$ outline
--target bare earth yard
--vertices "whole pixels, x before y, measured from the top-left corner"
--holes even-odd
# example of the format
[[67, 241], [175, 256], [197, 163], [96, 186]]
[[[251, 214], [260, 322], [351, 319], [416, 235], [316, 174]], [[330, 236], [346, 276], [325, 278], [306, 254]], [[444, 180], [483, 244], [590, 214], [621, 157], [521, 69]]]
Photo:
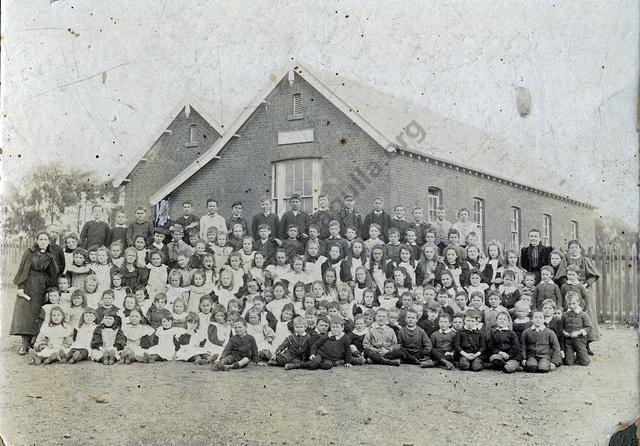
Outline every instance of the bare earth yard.
[[547, 375], [519, 373], [510, 376], [493, 370], [477, 373], [434, 369], [426, 370], [404, 364], [400, 367], [368, 366], [314, 372], [252, 366], [241, 371], [211, 372], [207, 367], [183, 363], [141, 364], [105, 366], [87, 362], [75, 365], [29, 366], [26, 358], [17, 355], [18, 339], [6, 337], [11, 316], [13, 293], [8, 292], [2, 298], [2, 339], [0, 343], [0, 433], [7, 445], [40, 444], [80, 445], [93, 444], [452, 444], [498, 445], [604, 444], [616, 425], [639, 415], [638, 334], [632, 329], [603, 330], [603, 337], [594, 347], [596, 354], [590, 367], [563, 367]]

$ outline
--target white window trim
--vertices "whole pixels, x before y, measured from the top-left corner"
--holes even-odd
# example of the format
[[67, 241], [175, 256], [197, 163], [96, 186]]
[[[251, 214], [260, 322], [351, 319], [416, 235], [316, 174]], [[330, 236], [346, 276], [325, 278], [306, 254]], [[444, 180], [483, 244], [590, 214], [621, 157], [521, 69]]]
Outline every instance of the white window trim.
[[543, 214], [543, 223], [542, 227], [543, 227], [542, 241], [544, 245], [548, 246], [552, 246], [552, 217], [548, 214]]
[[[427, 218], [429, 222], [435, 221], [436, 217], [436, 211], [438, 207], [442, 205], [443, 201], [442, 194], [442, 189], [438, 188], [434, 186], [427, 187]], [[432, 208], [431, 201], [431, 197], [435, 197], [437, 202], [435, 204]], [[437, 192], [434, 194], [432, 194], [432, 191]]]
[[579, 225], [577, 221], [576, 220], [572, 220], [570, 221], [571, 225], [571, 232], [572, 240], [578, 240], [579, 234]]
[[284, 163], [291, 161], [308, 160], [312, 160], [312, 210], [307, 210], [308, 214], [312, 214], [314, 209], [318, 209], [318, 196], [321, 189], [321, 160], [318, 158], [297, 158], [277, 161], [272, 163], [272, 182], [271, 189], [272, 207], [278, 210], [277, 213], [280, 218], [284, 214], [288, 198], [283, 194], [276, 197], [276, 192], [284, 189], [283, 169]]
[[[511, 244], [513, 249], [519, 249], [521, 242], [521, 209], [515, 206], [510, 206], [510, 226]], [[514, 242], [514, 233], [516, 239]], [[514, 222], [515, 224], [515, 231], [514, 228]]]

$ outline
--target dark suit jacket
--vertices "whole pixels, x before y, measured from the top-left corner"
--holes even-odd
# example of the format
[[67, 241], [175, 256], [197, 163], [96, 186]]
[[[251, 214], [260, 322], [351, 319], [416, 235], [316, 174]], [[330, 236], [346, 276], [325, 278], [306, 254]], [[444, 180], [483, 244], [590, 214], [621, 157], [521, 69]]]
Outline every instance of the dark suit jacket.
[[545, 246], [541, 244], [538, 247], [538, 265], [534, 268], [531, 263], [531, 252], [532, 248], [531, 245], [521, 249], [521, 255], [520, 260], [522, 268], [529, 272], [536, 274], [536, 285], [540, 280], [540, 271], [541, 267], [550, 264], [550, 255], [554, 248]]

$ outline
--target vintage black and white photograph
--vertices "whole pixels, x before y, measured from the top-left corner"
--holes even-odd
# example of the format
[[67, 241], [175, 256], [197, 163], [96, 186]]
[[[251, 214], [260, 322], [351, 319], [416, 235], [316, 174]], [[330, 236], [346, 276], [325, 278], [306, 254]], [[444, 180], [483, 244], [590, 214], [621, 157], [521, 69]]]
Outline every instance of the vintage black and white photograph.
[[639, 248], [638, 110], [640, 10], [636, 1], [340, 1], [140, 1], [9, 0], [2, 3], [0, 285], [0, 445], [230, 444], [235, 445], [529, 445], [636, 444], [639, 411], [638, 264]]

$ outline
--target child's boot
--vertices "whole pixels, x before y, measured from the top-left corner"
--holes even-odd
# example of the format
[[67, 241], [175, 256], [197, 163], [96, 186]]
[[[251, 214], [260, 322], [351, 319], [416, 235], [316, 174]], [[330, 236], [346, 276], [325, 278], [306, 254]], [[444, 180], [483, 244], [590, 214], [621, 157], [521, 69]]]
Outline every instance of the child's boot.
[[61, 348], [58, 354], [60, 363], [65, 364], [67, 363], [67, 355], [62, 348]]
[[28, 355], [31, 361], [31, 364], [38, 365], [40, 365], [42, 361], [33, 348], [30, 348], [28, 351]]

